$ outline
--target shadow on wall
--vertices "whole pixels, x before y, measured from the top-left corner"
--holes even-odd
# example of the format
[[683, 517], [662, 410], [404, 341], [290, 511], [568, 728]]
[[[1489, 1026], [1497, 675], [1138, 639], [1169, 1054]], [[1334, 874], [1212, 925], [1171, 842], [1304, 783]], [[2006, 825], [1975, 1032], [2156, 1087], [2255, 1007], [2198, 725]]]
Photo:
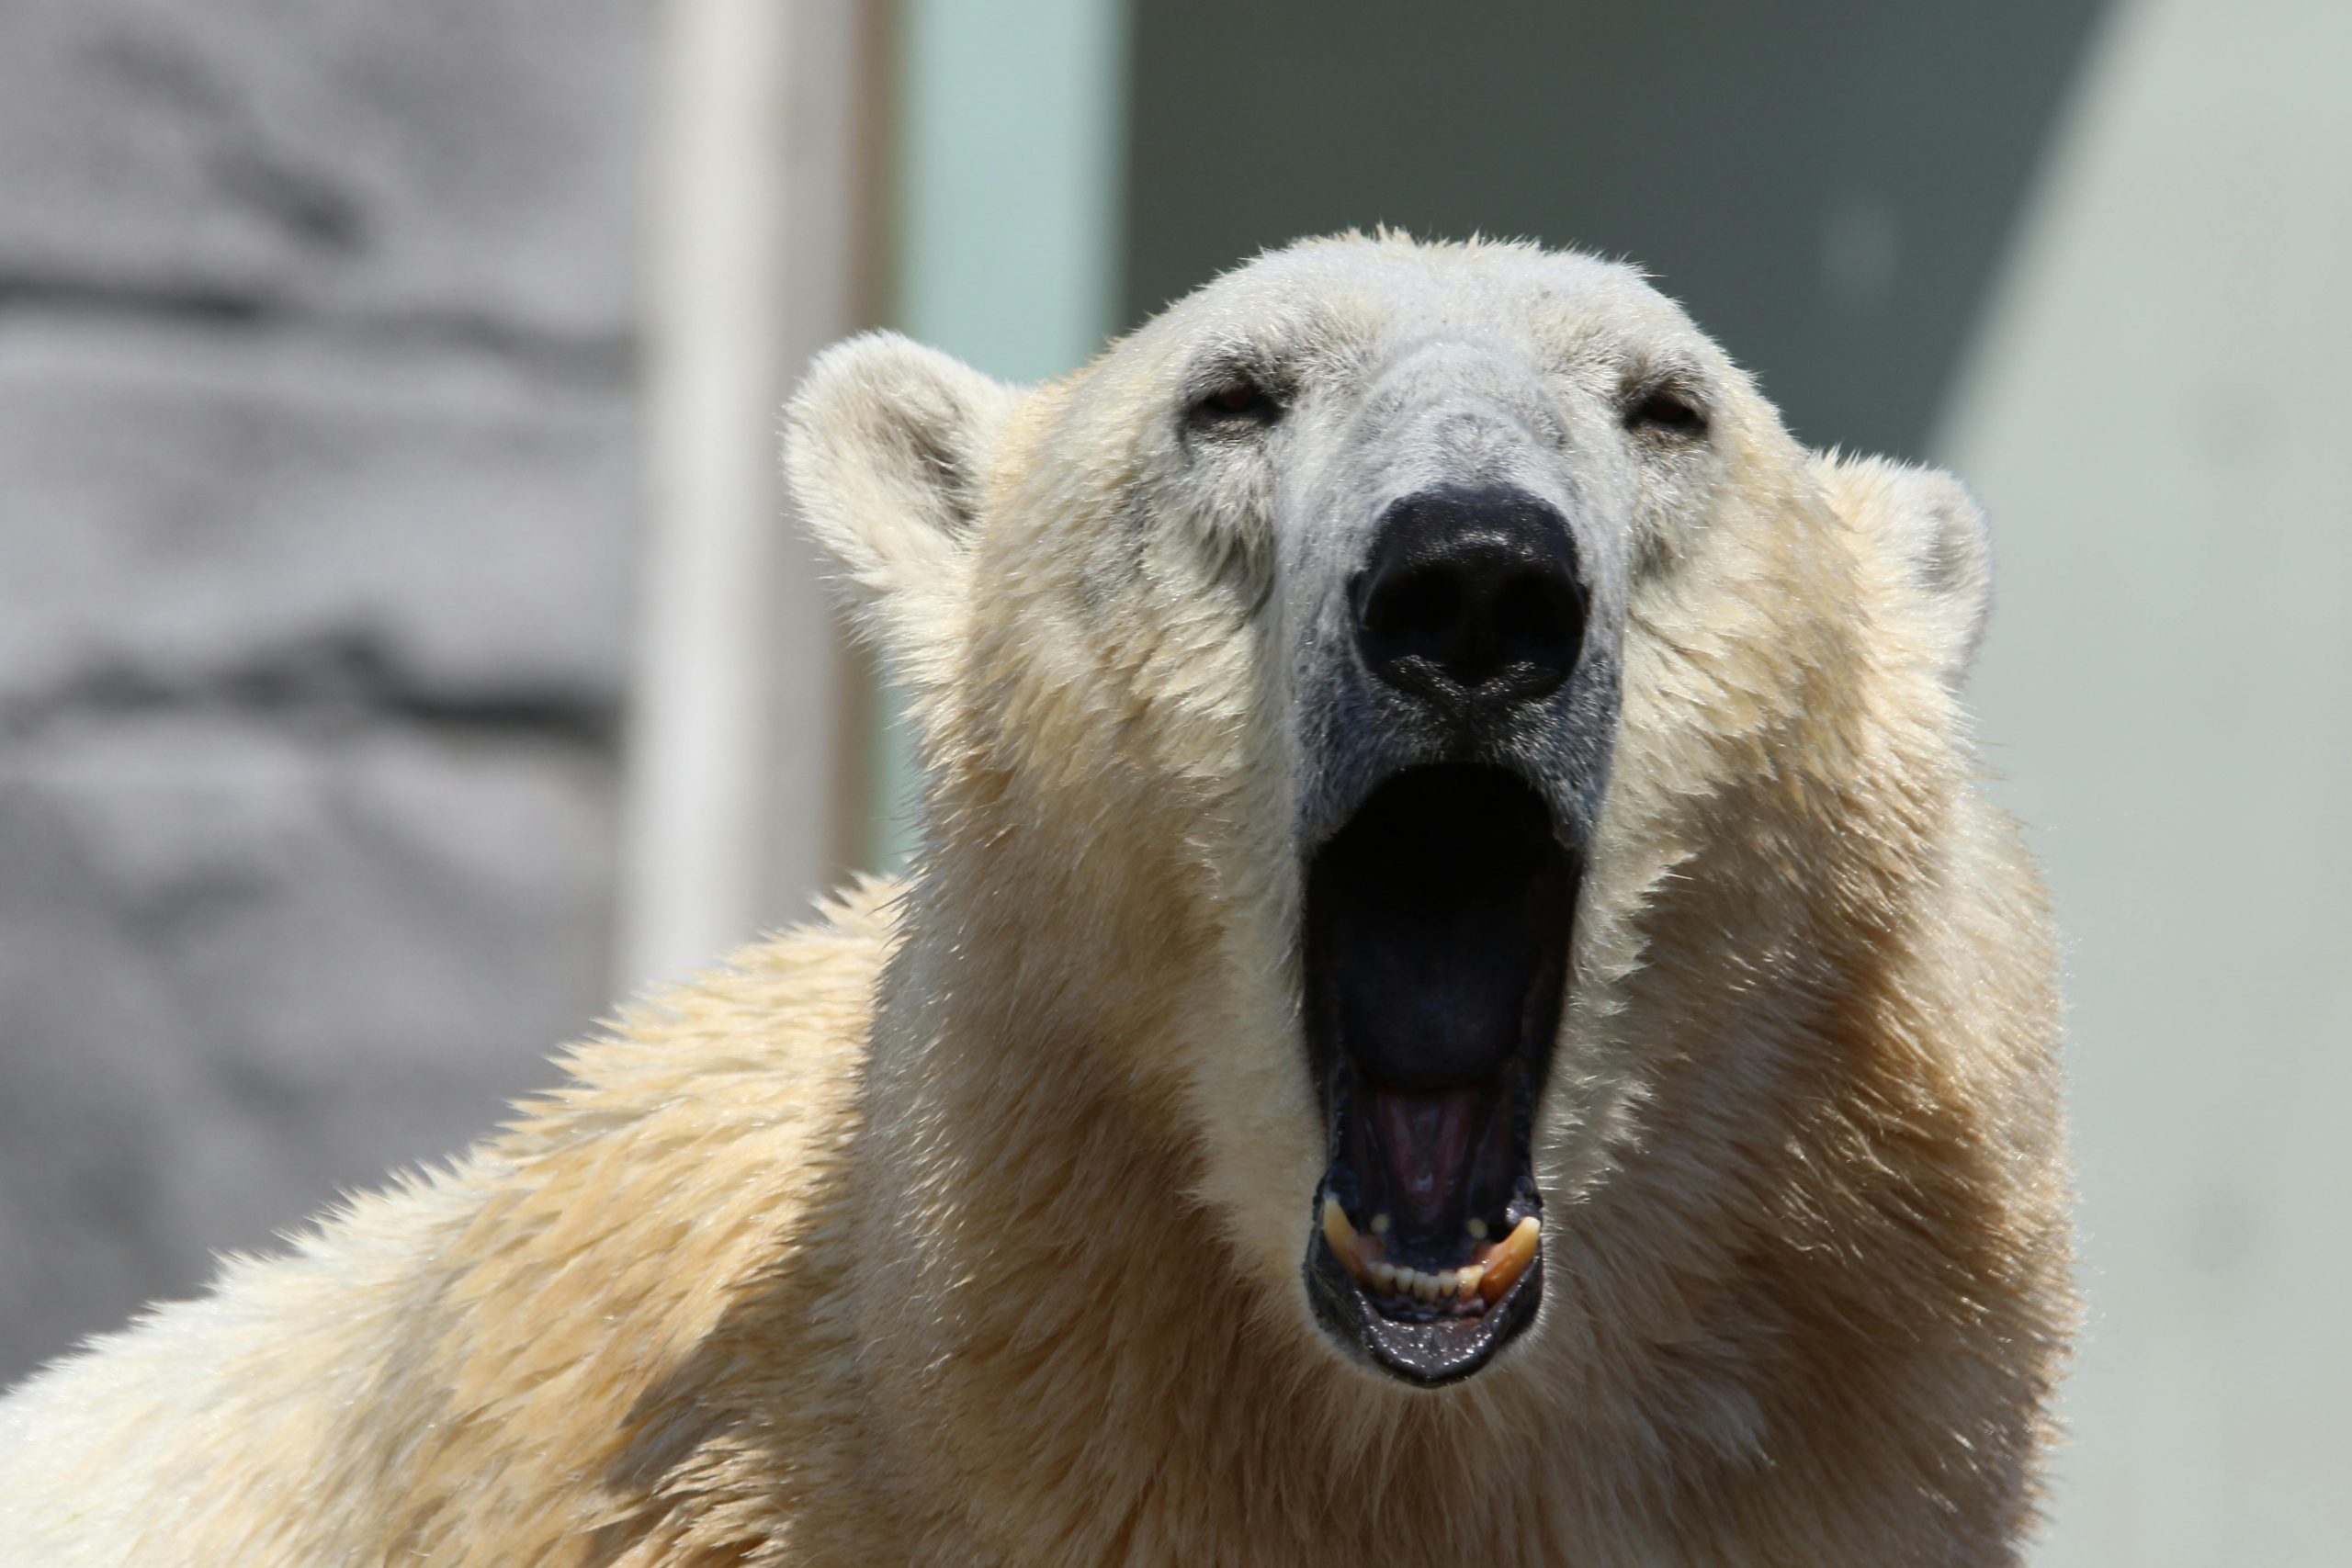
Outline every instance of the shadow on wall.
[[1242, 6], [1231, 0], [1139, 0], [1135, 39], [1124, 307], [1133, 321], [1236, 260], [1303, 234], [1388, 223], [1428, 236], [1510, 235], [1586, 248], [1641, 263], [1762, 381], [1803, 440], [1893, 455], [1919, 456], [2100, 7], [2097, 0], [1993, 0], [1969, 7], [1835, 4], [1774, 7], [1707, 0], [1673, 8], [1520, 3], [1465, 7], [1369, 0], [1347, 7]]

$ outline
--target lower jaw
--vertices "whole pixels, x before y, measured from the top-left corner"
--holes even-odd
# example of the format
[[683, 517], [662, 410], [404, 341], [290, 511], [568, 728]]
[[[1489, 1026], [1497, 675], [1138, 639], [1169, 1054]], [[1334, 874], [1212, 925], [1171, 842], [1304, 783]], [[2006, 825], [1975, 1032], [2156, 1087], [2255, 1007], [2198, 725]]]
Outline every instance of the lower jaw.
[[1320, 1214], [1306, 1264], [1306, 1286], [1316, 1317], [1340, 1345], [1355, 1349], [1376, 1369], [1415, 1386], [1434, 1387], [1458, 1382], [1482, 1370], [1533, 1321], [1544, 1291], [1540, 1221], [1532, 1215], [1523, 1221], [1525, 1258], [1508, 1285], [1490, 1302], [1481, 1294], [1476, 1306], [1401, 1319], [1386, 1313], [1333, 1245]]
[[1319, 1186], [1306, 1265], [1308, 1292], [1323, 1326], [1377, 1369], [1417, 1386], [1455, 1382], [1481, 1370], [1533, 1319], [1543, 1291], [1541, 1202], [1532, 1171], [1532, 1104], [1541, 1068], [1532, 1061], [1515, 1061], [1487, 1084], [1436, 1090], [1382, 1089], [1366, 1083], [1351, 1064], [1340, 1064], [1330, 1085], [1332, 1163]]

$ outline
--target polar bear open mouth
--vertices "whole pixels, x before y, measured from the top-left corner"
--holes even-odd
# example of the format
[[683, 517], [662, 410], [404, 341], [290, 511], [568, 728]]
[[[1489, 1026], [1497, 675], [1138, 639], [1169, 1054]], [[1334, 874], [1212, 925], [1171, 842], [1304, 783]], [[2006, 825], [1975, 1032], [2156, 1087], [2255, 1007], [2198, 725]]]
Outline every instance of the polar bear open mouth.
[[1579, 861], [1559, 840], [1543, 798], [1517, 775], [1496, 768], [1449, 765], [1413, 769], [1385, 783], [1308, 862], [1306, 940], [1306, 1035], [1329, 1120], [1329, 1164], [1318, 1191], [1306, 1263], [1309, 1293], [1325, 1325], [1393, 1373], [1426, 1384], [1471, 1374], [1532, 1320], [1541, 1294], [1541, 1206], [1532, 1162], [1532, 1122], [1559, 1025]]

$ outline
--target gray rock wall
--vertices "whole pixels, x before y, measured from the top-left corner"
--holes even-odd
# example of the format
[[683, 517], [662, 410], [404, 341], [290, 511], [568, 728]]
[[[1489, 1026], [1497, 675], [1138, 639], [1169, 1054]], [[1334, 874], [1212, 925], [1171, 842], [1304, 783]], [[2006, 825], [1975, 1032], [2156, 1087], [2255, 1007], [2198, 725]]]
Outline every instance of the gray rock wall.
[[13, 0], [0, 49], [0, 1382], [205, 1277], [214, 1249], [261, 1247], [345, 1188], [458, 1147], [499, 1119], [503, 1099], [549, 1077], [542, 1059], [603, 1005], [633, 515], [632, 262], [645, 15], [632, 0]]

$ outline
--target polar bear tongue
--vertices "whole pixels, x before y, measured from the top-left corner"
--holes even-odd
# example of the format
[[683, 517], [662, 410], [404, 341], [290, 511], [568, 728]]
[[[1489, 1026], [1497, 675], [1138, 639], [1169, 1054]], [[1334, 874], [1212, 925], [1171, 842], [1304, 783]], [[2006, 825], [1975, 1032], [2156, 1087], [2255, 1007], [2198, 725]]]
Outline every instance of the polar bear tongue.
[[1474, 1145], [1482, 1122], [1481, 1090], [1474, 1088], [1436, 1090], [1374, 1089], [1369, 1094], [1378, 1143], [1387, 1171], [1389, 1195], [1408, 1219], [1432, 1229], [1463, 1205], [1468, 1186]]

